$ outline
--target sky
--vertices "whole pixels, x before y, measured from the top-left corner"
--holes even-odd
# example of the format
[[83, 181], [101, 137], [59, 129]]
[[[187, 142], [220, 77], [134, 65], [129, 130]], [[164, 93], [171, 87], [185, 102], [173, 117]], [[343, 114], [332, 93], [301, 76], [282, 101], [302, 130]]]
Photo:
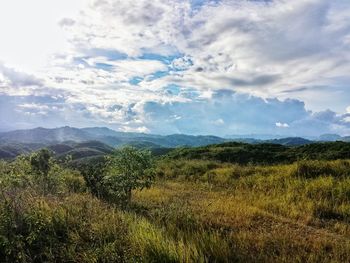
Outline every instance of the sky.
[[209, 134], [221, 136], [240, 134], [270, 134], [290, 136], [317, 136], [325, 133], [350, 134], [350, 2], [346, 0], [169, 0], [140, 0], [136, 1], [114, 0], [0, 0], [0, 131], [38, 127], [58, 127], [67, 125], [77, 127], [105, 126], [120, 131], [126, 131], [165, 134], [181, 133], [190, 134]]

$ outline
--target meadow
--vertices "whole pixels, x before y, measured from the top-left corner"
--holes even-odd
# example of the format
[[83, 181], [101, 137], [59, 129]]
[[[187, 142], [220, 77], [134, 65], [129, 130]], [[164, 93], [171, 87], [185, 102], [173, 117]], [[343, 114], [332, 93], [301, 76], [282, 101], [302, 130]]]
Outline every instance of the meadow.
[[29, 157], [20, 156], [15, 161], [0, 161], [0, 262], [7, 262], [350, 262], [350, 160], [321, 161], [317, 160], [305, 160], [287, 164], [260, 165], [228, 163], [212, 160], [161, 158], [156, 162], [154, 183], [151, 187], [133, 191], [130, 205], [124, 208], [96, 193], [98, 178], [103, 172], [103, 166], [80, 171], [53, 161], [45, 177], [34, 169]]

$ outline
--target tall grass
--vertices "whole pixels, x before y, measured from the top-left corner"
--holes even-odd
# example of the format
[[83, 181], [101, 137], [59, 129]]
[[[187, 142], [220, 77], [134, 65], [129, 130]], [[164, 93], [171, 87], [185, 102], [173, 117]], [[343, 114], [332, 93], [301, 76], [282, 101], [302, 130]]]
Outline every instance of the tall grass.
[[261, 166], [228, 164], [210, 161], [196, 161], [192, 160], [164, 161], [158, 164], [157, 172], [159, 177], [155, 186], [150, 189], [135, 192], [133, 203], [129, 210], [123, 211], [113, 204], [104, 202], [89, 193], [82, 176], [76, 171], [55, 167], [50, 175], [54, 187], [50, 193], [41, 190], [42, 183], [33, 177], [25, 159], [10, 163], [0, 162], [0, 262], [350, 262], [350, 185], [349, 160], [323, 162], [315, 161], [303, 161], [288, 165]]
[[[324, 162], [314, 161], [302, 161], [290, 165], [258, 166], [248, 165], [244, 166], [196, 160], [180, 160], [176, 162], [165, 162], [160, 165], [162, 180], [153, 189], [137, 193], [135, 200], [139, 207], [143, 207], [151, 221], [159, 225], [172, 225], [178, 232], [193, 233], [202, 233], [203, 229], [209, 232], [214, 230], [218, 231], [220, 238], [234, 253], [236, 260], [246, 262], [331, 262], [348, 262], [350, 258], [350, 190], [349, 161], [344, 160]], [[194, 175], [188, 174], [188, 166], [193, 166], [198, 172]], [[170, 227], [170, 233], [174, 232]]]

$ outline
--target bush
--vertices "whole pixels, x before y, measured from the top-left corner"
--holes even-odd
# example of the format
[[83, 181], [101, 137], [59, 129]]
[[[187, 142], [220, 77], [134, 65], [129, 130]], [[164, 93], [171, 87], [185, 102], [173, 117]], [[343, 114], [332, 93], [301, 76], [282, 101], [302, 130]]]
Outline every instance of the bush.
[[130, 247], [127, 235], [128, 227], [124, 221], [123, 216], [115, 210], [109, 208], [96, 199], [88, 195], [70, 195], [63, 203], [61, 199], [36, 196], [28, 193], [23, 194], [17, 193], [11, 201], [8, 196], [7, 202], [0, 202], [0, 262], [124, 262]]

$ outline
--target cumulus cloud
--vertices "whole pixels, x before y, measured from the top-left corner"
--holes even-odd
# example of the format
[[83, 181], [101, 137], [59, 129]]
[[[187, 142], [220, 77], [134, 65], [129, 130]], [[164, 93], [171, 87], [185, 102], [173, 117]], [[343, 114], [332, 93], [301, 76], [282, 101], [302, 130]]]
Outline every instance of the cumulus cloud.
[[[162, 103], [148, 102], [144, 103], [138, 114], [142, 116], [142, 121], [152, 132], [169, 133], [173, 132], [197, 134], [217, 134], [222, 136], [230, 134], [240, 134], [263, 133], [279, 134], [289, 136], [316, 136], [322, 133], [335, 132], [343, 133], [349, 132], [350, 125], [344, 123], [345, 115], [338, 115], [332, 111], [318, 112], [311, 112], [306, 110], [303, 102], [289, 99], [285, 100], [271, 99], [265, 100], [255, 96], [233, 92], [229, 90], [218, 90], [212, 94], [211, 98], [199, 98], [186, 102], [168, 102]], [[279, 122], [284, 119], [287, 122]]]

